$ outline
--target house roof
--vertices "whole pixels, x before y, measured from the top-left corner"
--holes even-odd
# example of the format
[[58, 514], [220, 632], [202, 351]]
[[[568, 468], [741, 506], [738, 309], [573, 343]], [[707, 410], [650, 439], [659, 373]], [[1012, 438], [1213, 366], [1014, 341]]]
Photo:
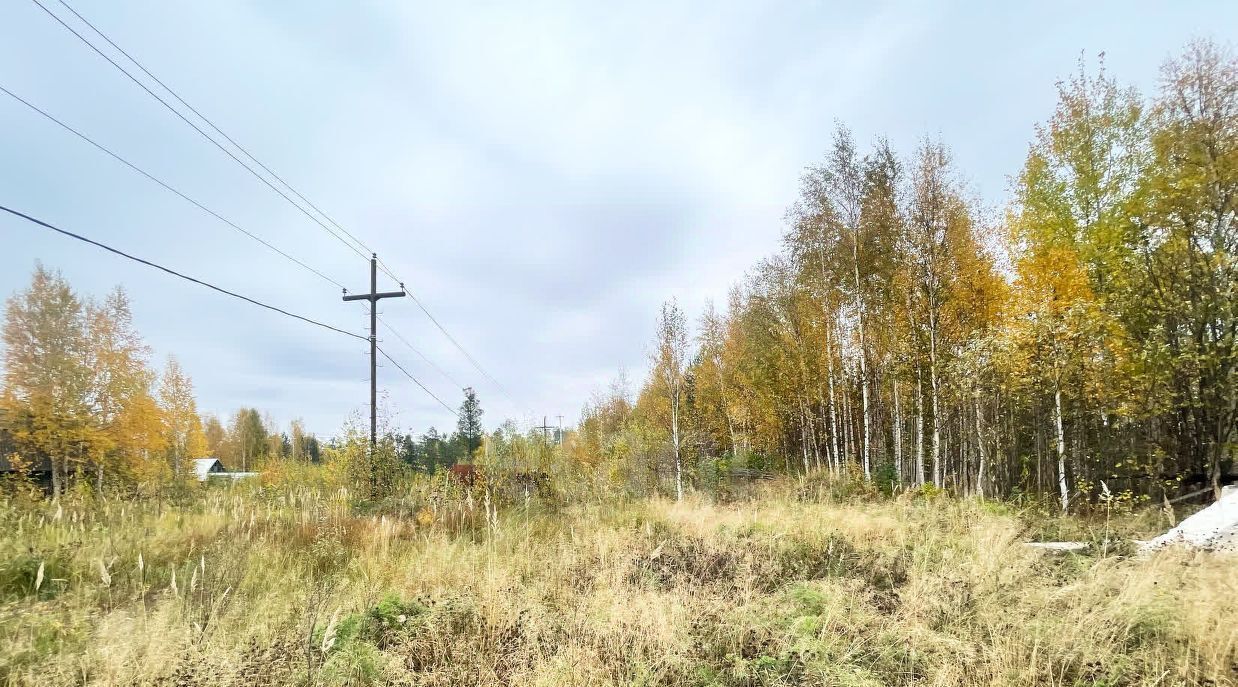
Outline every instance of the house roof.
[[194, 468], [197, 475], [200, 479], [205, 479], [210, 473], [225, 472], [223, 465], [217, 458], [211, 458], [202, 458], [194, 459]]

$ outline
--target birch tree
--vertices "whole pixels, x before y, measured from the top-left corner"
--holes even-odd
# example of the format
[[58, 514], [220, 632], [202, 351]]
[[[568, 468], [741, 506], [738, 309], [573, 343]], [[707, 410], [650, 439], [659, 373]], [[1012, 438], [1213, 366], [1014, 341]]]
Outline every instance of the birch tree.
[[87, 458], [90, 445], [96, 438], [90, 417], [92, 374], [88, 364], [88, 346], [82, 304], [63, 277], [39, 264], [36, 268], [29, 288], [9, 298], [6, 305], [4, 329], [4, 385], [0, 397], [5, 423], [13, 438], [36, 458], [47, 459], [51, 468], [53, 495], [59, 496], [65, 487], [71, 463], [81, 467]]
[[181, 479], [187, 476], [186, 462], [190, 459], [199, 457], [205, 452], [206, 442], [193, 393], [192, 381], [184, 372], [174, 357], [169, 356], [161, 380], [159, 399], [162, 409], [173, 479]]
[[662, 305], [658, 323], [653, 360], [654, 373], [660, 383], [669, 407], [670, 433], [674, 464], [676, 499], [682, 501], [684, 493], [683, 464], [680, 429], [681, 407], [683, 401], [687, 347], [686, 318], [673, 298]]

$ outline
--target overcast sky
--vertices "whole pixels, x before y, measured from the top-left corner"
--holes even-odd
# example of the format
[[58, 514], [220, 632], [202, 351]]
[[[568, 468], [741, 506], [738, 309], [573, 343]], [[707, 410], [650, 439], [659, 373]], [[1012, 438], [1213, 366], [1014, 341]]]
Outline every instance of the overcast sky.
[[[379, 311], [452, 379], [436, 372], [390, 334], [380, 344], [453, 407], [461, 401], [456, 382], [477, 387], [490, 428], [501, 418], [577, 417], [583, 402], [624, 368], [640, 380], [660, 301], [676, 296], [694, 318], [708, 297], [724, 303], [728, 288], [758, 259], [776, 250], [801, 169], [821, 158], [836, 120], [847, 122], [863, 145], [884, 134], [903, 152], [927, 134], [944, 138], [975, 195], [992, 208], [1000, 207], [1037, 123], [1052, 113], [1055, 80], [1069, 75], [1081, 54], [1104, 51], [1110, 72], [1147, 93], [1156, 88], [1160, 63], [1195, 35], [1230, 41], [1238, 24], [1238, 2], [823, 3], [643, 2], [183, 2], [70, 0], [76, 9], [337, 221], [371, 246], [512, 397], [482, 377], [408, 300], [385, 301]], [[81, 293], [98, 297], [118, 283], [131, 293], [137, 326], [160, 360], [173, 353], [194, 379], [201, 410], [226, 416], [242, 405], [268, 410], [280, 425], [301, 416], [316, 433], [331, 434], [368, 403], [366, 344], [210, 292], [8, 217], [0, 219], [0, 294], [23, 288], [37, 260], [61, 271]], [[198, 277], [361, 334], [367, 325], [363, 304], [341, 302], [339, 290], [149, 182], [0, 93], [0, 203]], [[28, 1], [0, 2], [0, 82], [246, 229], [355, 290], [368, 286], [367, 264], [242, 169]], [[378, 373], [400, 428], [453, 427], [454, 419], [389, 365]], [[70, 21], [59, 0], [41, 0]]]

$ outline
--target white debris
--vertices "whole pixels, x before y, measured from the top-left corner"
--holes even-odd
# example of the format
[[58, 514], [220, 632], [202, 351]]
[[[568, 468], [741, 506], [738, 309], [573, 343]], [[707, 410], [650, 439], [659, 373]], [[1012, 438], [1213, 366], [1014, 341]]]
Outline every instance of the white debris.
[[1176, 527], [1150, 541], [1141, 543], [1141, 550], [1150, 551], [1171, 545], [1177, 544], [1205, 550], [1238, 553], [1238, 491], [1228, 490], [1220, 499], [1206, 508], [1185, 519]]
[[1024, 545], [1033, 548], [1055, 552], [1067, 552], [1080, 551], [1085, 549], [1089, 546], [1086, 542], [1029, 542]]

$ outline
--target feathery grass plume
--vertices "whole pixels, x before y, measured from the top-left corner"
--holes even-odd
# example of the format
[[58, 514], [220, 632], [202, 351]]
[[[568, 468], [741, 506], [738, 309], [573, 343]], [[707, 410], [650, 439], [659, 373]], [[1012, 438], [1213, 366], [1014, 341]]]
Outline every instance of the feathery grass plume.
[[321, 651], [324, 655], [329, 652], [336, 642], [337, 635], [339, 612], [338, 607], [333, 613], [324, 631], [322, 640], [320, 646]]
[[37, 594], [41, 587], [44, 579], [45, 569], [45, 562], [40, 560], [39, 568], [38, 566], [34, 587], [35, 593]]
[[110, 587], [112, 579], [107, 567], [102, 559], [98, 559], [98, 566], [100, 574], [101, 583], [106, 587]]

